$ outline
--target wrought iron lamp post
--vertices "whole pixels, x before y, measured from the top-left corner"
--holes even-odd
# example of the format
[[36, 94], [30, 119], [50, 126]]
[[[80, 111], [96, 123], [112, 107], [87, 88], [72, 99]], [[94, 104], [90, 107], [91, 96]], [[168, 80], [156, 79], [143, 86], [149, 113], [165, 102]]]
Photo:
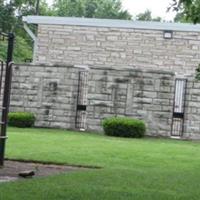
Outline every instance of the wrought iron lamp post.
[[[5, 74], [4, 82], [2, 78], [3, 74], [4, 66], [2, 61], [1, 72], [0, 89], [4, 89], [3, 90], [2, 105], [1, 109], [2, 113], [0, 124], [0, 167], [3, 166], [4, 162], [5, 149], [5, 145], [7, 137], [6, 135], [7, 125], [8, 114], [9, 110], [10, 100], [11, 80], [12, 76], [12, 62], [14, 43], [14, 39], [15, 37], [13, 33], [6, 34], [2, 33], [0, 33], [0, 36], [4, 37], [2, 38], [7, 38], [8, 42], [7, 57], [6, 63]], [[4, 83], [4, 84], [3, 88], [2, 87], [2, 83]]]

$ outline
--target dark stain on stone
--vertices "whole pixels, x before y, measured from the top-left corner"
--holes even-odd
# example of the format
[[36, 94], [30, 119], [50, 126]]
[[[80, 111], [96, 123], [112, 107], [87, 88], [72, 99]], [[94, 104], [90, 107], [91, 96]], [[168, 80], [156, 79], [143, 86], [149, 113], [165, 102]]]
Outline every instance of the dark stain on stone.
[[49, 82], [49, 89], [52, 93], [53, 91], [54, 96], [55, 95], [57, 94], [58, 84], [57, 82]]
[[117, 83], [126, 83], [130, 80], [128, 79], [124, 79], [116, 78], [115, 81]]

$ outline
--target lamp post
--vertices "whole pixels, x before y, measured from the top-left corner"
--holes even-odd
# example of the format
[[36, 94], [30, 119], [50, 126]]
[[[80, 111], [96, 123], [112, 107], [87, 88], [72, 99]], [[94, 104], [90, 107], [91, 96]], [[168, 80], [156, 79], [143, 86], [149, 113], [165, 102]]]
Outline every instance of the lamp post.
[[[9, 109], [10, 101], [11, 80], [12, 76], [12, 62], [14, 43], [14, 39], [15, 37], [13, 33], [9, 33], [8, 35], [4, 34], [3, 35], [3, 36], [8, 38], [8, 42], [7, 57], [6, 63], [5, 78], [3, 92], [3, 96], [2, 111], [2, 115], [0, 123], [1, 126], [0, 131], [0, 166], [3, 166], [4, 162], [5, 149], [5, 145], [7, 137], [6, 135], [7, 125], [7, 121]], [[0, 89], [2, 89], [1, 87]], [[2, 72], [3, 74], [3, 71]]]

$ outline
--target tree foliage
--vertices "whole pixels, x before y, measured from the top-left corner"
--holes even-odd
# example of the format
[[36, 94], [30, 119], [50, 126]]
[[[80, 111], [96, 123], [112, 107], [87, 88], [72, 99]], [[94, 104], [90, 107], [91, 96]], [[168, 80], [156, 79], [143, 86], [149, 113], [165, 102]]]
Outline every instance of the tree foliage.
[[[31, 59], [32, 57], [32, 49], [30, 45], [28, 43], [24, 38], [20, 36], [16, 36], [15, 43], [14, 53], [13, 58], [14, 62], [17, 63], [24, 62], [25, 59]], [[7, 49], [7, 42], [6, 40], [2, 41], [1, 39], [0, 44], [0, 60], [6, 61]]]
[[192, 23], [191, 19], [188, 18], [184, 12], [178, 12], [175, 17], [174, 20], [174, 22], [188, 23]]
[[[179, 16], [178, 14], [179, 19], [180, 19], [187, 22], [191, 22], [195, 23], [195, 24], [200, 22], [200, 0], [172, 0], [172, 4], [171, 8], [172, 8], [176, 11], [178, 11]], [[182, 16], [181, 18], [179, 17]]]
[[143, 21], [157, 21], [159, 22], [163, 19], [161, 17], [157, 17], [153, 18], [152, 15], [151, 11], [147, 9], [144, 13], [141, 13], [136, 16], [136, 20]]
[[122, 5], [120, 0], [55, 0], [54, 5], [55, 14], [59, 16], [68, 16], [79, 17], [100, 18], [121, 19], [131, 19], [131, 15], [129, 14], [127, 10], [122, 10]]
[[[33, 43], [31, 39], [24, 30], [22, 20], [22, 16], [30, 15], [34, 15], [35, 13], [35, 8], [36, 0], [15, 0], [11, 1], [0, 1], [0, 32], [4, 32], [6, 33], [10, 32], [14, 32], [16, 36], [14, 52], [14, 61], [17, 62], [23, 62], [26, 58], [31, 59], [32, 57], [32, 45]], [[52, 9], [49, 8], [47, 4], [44, 0], [41, 0], [40, 5], [40, 13], [43, 15], [52, 15]], [[0, 59], [6, 60], [7, 43], [6, 41], [0, 41]]]
[[5, 5], [1, 3], [0, 6], [0, 31], [8, 32], [12, 31], [15, 25], [16, 21], [16, 19], [14, 13], [15, 10], [13, 6], [9, 4], [5, 4]]

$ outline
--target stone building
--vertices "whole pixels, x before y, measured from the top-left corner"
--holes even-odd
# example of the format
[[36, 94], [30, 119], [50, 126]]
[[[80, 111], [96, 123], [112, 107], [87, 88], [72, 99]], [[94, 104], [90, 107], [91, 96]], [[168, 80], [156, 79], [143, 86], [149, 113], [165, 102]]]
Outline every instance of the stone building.
[[[199, 95], [200, 83], [194, 79], [194, 72], [200, 61], [200, 26], [196, 25], [152, 22], [138, 22], [119, 20], [50, 17], [28, 16], [23, 18], [25, 28], [35, 42], [34, 59], [32, 64], [16, 65], [14, 69], [11, 103], [11, 111], [29, 111], [35, 113], [37, 119], [36, 126], [45, 127], [55, 127], [71, 129], [84, 129], [92, 131], [102, 131], [101, 123], [104, 118], [115, 116], [127, 116], [144, 120], [147, 125], [147, 134], [157, 136], [175, 136], [196, 139], [200, 139], [200, 120], [199, 115], [200, 99]], [[36, 37], [28, 28], [28, 24], [38, 24], [38, 32]]]
[[185, 74], [193, 72], [200, 62], [200, 48], [199, 44], [200, 36], [200, 25], [196, 25], [176, 23], [146, 22], [119, 20], [97, 19], [76, 18], [54, 17], [32, 16], [23, 17], [23, 21], [27, 24], [38, 24], [38, 30], [37, 37], [34, 38], [35, 42], [35, 48], [34, 63], [41, 64], [49, 64], [86, 65], [94, 67], [110, 68], [114, 67], [120, 69], [124, 69], [127, 67], [144, 68], [161, 69], [173, 71]]

